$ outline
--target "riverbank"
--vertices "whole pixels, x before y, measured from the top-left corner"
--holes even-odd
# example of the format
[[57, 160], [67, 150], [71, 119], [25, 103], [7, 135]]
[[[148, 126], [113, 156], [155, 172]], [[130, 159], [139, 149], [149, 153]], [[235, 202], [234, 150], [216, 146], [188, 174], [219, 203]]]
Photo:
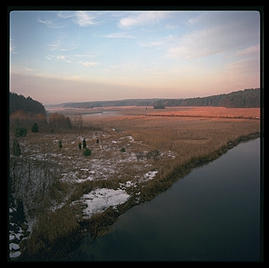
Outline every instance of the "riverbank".
[[[132, 207], [141, 203], [152, 200], [156, 196], [162, 192], [168, 189], [174, 182], [190, 173], [193, 169], [204, 165], [210, 162], [215, 160], [222, 155], [237, 145], [242, 142], [246, 142], [253, 139], [260, 137], [260, 132], [256, 132], [248, 135], [238, 137], [237, 139], [228, 142], [227, 145], [223, 146], [217, 150], [207, 155], [200, 157], [194, 157], [183, 165], [177, 167], [165, 177], [153, 180], [148, 181], [142, 184], [133, 192], [133, 196], [123, 205], [119, 206], [117, 212], [112, 209], [107, 209], [104, 213], [93, 216], [90, 220], [82, 223], [85, 228], [88, 224], [88, 229], [90, 233], [93, 238], [103, 235], [109, 230], [109, 226], [113, 224], [119, 216]], [[138, 193], [140, 197], [139, 203], [135, 197]]]
[[215, 160], [201, 167], [195, 168], [183, 178], [176, 181], [165, 191], [157, 195], [154, 199], [133, 207], [120, 216], [112, 226], [110, 232], [102, 237], [92, 240], [88, 233], [78, 244], [75, 250], [66, 255], [66, 261], [167, 261], [185, 261], [192, 262], [203, 261], [225, 262], [229, 261], [259, 262], [260, 258], [260, 244], [262, 236], [261, 199], [261, 188], [260, 145], [261, 139], [257, 138], [237, 145]]
[[[211, 109], [210, 113], [215, 111], [216, 118], [207, 118], [208, 110], [188, 108], [188, 112], [194, 115], [200, 112], [206, 112], [200, 117], [146, 116], [143, 109], [134, 107], [130, 109], [123, 108], [112, 116], [106, 114], [87, 117], [82, 116], [83, 124], [68, 131], [58, 130], [52, 133], [44, 132], [34, 133], [28, 132], [27, 136], [18, 138], [21, 150], [21, 157], [12, 156], [12, 164], [11, 173], [15, 175], [14, 196], [21, 199], [23, 205], [30, 234], [17, 242], [16, 256], [20, 254], [26, 259], [53, 259], [54, 255], [65, 255], [65, 251], [61, 244], [67, 245], [66, 250], [81, 236], [89, 232], [93, 238], [104, 235], [117, 218], [133, 206], [149, 200], [169, 188], [178, 177], [183, 177], [193, 168], [213, 160], [241, 141], [259, 135], [260, 127], [259, 120], [227, 118], [221, 118], [224, 113], [234, 117], [240, 114], [248, 117], [254, 111], [247, 109]], [[85, 140], [91, 153], [85, 157], [83, 149], [77, 146]], [[37, 175], [39, 182], [34, 190], [33, 184]], [[76, 127], [77, 113], [71, 119]], [[10, 143], [11, 148], [13, 139], [11, 134]], [[51, 182], [47, 185], [47, 175]], [[72, 243], [68, 244], [69, 236]], [[172, 108], [166, 111], [174, 112]], [[177, 114], [181, 112], [174, 109]], [[61, 140], [61, 148], [58, 146]], [[10, 232], [10, 238], [14, 233]]]
[[[25, 254], [23, 257], [17, 259], [18, 261], [29, 260], [51, 260], [61, 258], [70, 251], [75, 244], [83, 237], [85, 233], [90, 232], [92, 238], [94, 239], [103, 235], [110, 231], [112, 224], [116, 221], [118, 217], [134, 206], [151, 200], [160, 193], [166, 190], [177, 180], [184, 177], [193, 169], [208, 163], [216, 159], [241, 142], [244, 142], [256, 138], [260, 136], [259, 132], [255, 132], [248, 135], [243, 135], [229, 142], [218, 149], [206, 155], [199, 157], [194, 157], [182, 165], [175, 168], [165, 177], [160, 177], [137, 184], [133, 183], [130, 188], [126, 183], [121, 185], [121, 189], [127, 190], [130, 197], [126, 202], [115, 207], [110, 207], [103, 212], [95, 214], [89, 219], [81, 220], [77, 226], [63, 237], [59, 239], [55, 239], [48, 249], [46, 247], [46, 252], [30, 255]], [[95, 187], [117, 188], [115, 184], [116, 183], [108, 182], [97, 185]], [[62, 245], [67, 245], [67, 247], [63, 247]]]

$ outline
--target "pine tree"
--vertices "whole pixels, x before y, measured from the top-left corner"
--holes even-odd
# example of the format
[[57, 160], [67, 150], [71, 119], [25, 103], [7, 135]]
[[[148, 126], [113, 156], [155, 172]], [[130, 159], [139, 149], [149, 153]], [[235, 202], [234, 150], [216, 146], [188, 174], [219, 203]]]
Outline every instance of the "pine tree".
[[63, 141], [59, 140], [58, 145], [61, 150], [62, 147], [62, 142]]
[[16, 157], [17, 156], [21, 155], [21, 151], [20, 146], [17, 140], [15, 139], [13, 142], [13, 149], [12, 147], [13, 153]]
[[87, 148], [86, 147], [86, 141], [84, 137], [83, 142], [83, 149]]
[[85, 150], [83, 152], [84, 156], [90, 156], [91, 154], [91, 150], [87, 148], [85, 148]]
[[38, 132], [39, 130], [38, 124], [36, 123], [34, 123], [32, 127], [32, 132]]

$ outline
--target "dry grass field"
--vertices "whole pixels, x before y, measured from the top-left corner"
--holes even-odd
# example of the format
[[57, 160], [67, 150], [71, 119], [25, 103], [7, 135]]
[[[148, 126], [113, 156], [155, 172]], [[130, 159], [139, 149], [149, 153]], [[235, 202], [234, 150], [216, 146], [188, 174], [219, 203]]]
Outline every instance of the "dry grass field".
[[131, 136], [143, 146], [152, 150], [169, 151], [176, 157], [166, 162], [162, 165], [158, 163], [160, 174], [166, 173], [165, 171], [189, 161], [192, 157], [197, 157], [211, 153], [229, 142], [241, 136], [260, 131], [260, 109], [256, 108], [235, 108], [213, 107], [182, 107], [170, 108], [162, 110], [155, 110], [151, 108], [140, 107], [136, 108], [132, 107], [118, 109], [112, 106], [109, 110], [118, 112], [118, 114], [109, 114], [85, 116], [83, 117], [85, 125], [99, 127], [105, 130], [114, 129], [127, 136]]
[[[103, 109], [64, 110], [58, 111], [70, 117], [76, 123], [77, 114], [82, 114], [83, 127], [66, 131], [42, 132], [34, 133], [28, 132], [27, 136], [19, 139], [23, 158], [29, 158], [40, 161], [54, 161], [60, 168], [61, 174], [57, 182], [57, 190], [52, 191], [52, 196], [47, 205], [47, 220], [44, 224], [44, 217], [36, 221], [42, 223], [35, 227], [27, 246], [33, 251], [40, 250], [45, 246], [39, 245], [40, 237], [45, 237], [46, 241], [53, 242], [61, 231], [70, 228], [60, 225], [62, 230], [56, 230], [53, 235], [47, 230], [54, 230], [57, 224], [50, 224], [58, 211], [75, 222], [78, 214], [81, 220], [83, 216], [82, 211], [84, 204], [76, 202], [94, 189], [111, 189], [124, 191], [131, 196], [125, 204], [118, 206], [116, 210], [108, 209], [91, 217], [88, 227], [93, 235], [101, 234], [106, 226], [112, 224], [119, 215], [135, 204], [149, 200], [172, 184], [173, 180], [169, 179], [175, 171], [188, 170], [196, 165], [188, 165], [198, 159], [212, 159], [207, 157], [217, 152], [217, 156], [224, 152], [219, 153], [220, 148], [227, 148], [234, 141], [260, 131], [259, 109], [242, 109], [215, 107], [179, 107], [160, 110], [143, 107], [108, 107]], [[91, 156], [85, 156], [78, 146], [84, 137], [88, 147], [91, 151]], [[50, 233], [44, 233], [43, 224], [50, 227], [45, 229]], [[62, 149], [58, 145], [58, 140], [62, 140]], [[61, 217], [57, 217], [58, 221], [62, 223]], [[10, 142], [14, 139], [11, 134]], [[182, 172], [181, 176], [186, 173]]]
[[171, 116], [190, 117], [194, 117], [217, 118], [236, 118], [241, 119], [239, 118], [246, 119], [260, 119], [260, 109], [258, 108], [237, 108], [215, 107], [188, 107], [179, 109], [178, 107], [170, 107], [161, 112], [156, 110], [150, 113], [150, 115], [167, 115]]

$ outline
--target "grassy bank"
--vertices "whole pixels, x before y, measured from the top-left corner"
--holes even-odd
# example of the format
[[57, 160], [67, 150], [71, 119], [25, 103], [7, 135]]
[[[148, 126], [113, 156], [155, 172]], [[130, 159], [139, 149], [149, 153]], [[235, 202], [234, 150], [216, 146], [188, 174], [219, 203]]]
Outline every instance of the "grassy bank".
[[[90, 233], [93, 239], [109, 232], [110, 228], [117, 218], [135, 205], [151, 200], [160, 193], [168, 189], [173, 183], [187, 174], [194, 168], [205, 164], [217, 158], [241, 142], [259, 137], [259, 120], [221, 119], [161, 117], [152, 117], [132, 115], [120, 115], [112, 117], [86, 117], [85, 128], [79, 131], [73, 130], [69, 132], [30, 134], [20, 139], [23, 157], [54, 160], [60, 167], [62, 176], [54, 185], [48, 197], [48, 206], [37, 215], [37, 222], [29, 239], [24, 241], [24, 250], [22, 260], [51, 260], [66, 256], [79, 241], [86, 232]], [[75, 203], [84, 195], [96, 189], [104, 188], [117, 190], [127, 182], [131, 182], [134, 186], [123, 189], [130, 195], [128, 201], [114, 208], [110, 207], [103, 212], [95, 214], [88, 219], [83, 218], [82, 212], [86, 205]], [[78, 148], [78, 142], [84, 137], [86, 138], [87, 146], [93, 151], [90, 156], [85, 157]], [[142, 180], [148, 171], [157, 171], [156, 176], [150, 180]], [[63, 148], [59, 149], [57, 145], [58, 140], [62, 140]], [[87, 129], [87, 123], [100, 131]], [[136, 155], [142, 155], [141, 159], [136, 158]], [[160, 156], [152, 154], [159, 151]], [[99, 144], [95, 143], [98, 136]], [[52, 212], [51, 207], [56, 207]], [[91, 180], [86, 179], [91, 176]]]
[[[39, 222], [34, 230], [31, 238], [27, 243], [27, 252], [21, 260], [51, 260], [61, 258], [66, 254], [71, 251], [83, 236], [85, 231], [90, 233], [93, 239], [103, 235], [110, 231], [110, 228], [117, 218], [132, 207], [141, 203], [151, 200], [160, 193], [168, 189], [174, 182], [188, 174], [192, 169], [206, 164], [216, 159], [225, 153], [230, 149], [243, 142], [260, 137], [259, 131], [248, 135], [244, 135], [230, 141], [225, 145], [218, 149], [208, 154], [201, 157], [194, 157], [182, 165], [176, 167], [164, 176], [142, 183], [136, 188], [128, 189], [131, 196], [127, 202], [121, 205], [117, 206], [117, 209], [110, 207], [102, 213], [98, 213], [94, 215], [88, 220], [82, 220], [78, 218], [78, 214], [79, 209], [70, 205], [72, 200], [74, 200], [83, 193], [87, 193], [93, 189], [103, 187], [116, 189], [122, 180], [116, 181], [106, 181], [90, 183], [85, 183], [74, 192], [70, 202], [56, 212], [49, 212], [39, 217]], [[136, 198], [139, 192], [139, 199]]]
[[[103, 213], [92, 217], [88, 223], [83, 224], [88, 227], [92, 237], [96, 238], [97, 237], [104, 234], [109, 230], [109, 226], [115, 222], [119, 215], [123, 214], [127, 210], [134, 206], [144, 202], [152, 200], [155, 197], [162, 192], [168, 189], [174, 182], [190, 173], [192, 169], [199, 167], [208, 163], [216, 159], [240, 143], [248, 141], [252, 139], [258, 138], [260, 135], [259, 131], [248, 135], [241, 136], [232, 141], [229, 141], [228, 143], [217, 150], [201, 157], [194, 157], [183, 165], [176, 167], [171, 171], [164, 177], [160, 177], [156, 179], [146, 182], [140, 185], [134, 192], [132, 197], [124, 204], [119, 207], [117, 213], [112, 209], [108, 209]], [[140, 192], [140, 201], [138, 202], [134, 195]]]

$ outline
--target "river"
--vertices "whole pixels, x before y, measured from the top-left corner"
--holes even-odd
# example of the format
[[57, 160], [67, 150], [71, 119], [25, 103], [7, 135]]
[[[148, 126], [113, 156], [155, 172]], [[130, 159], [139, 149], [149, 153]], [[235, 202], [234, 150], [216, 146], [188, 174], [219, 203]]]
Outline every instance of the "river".
[[214, 161], [204, 166], [195, 169], [182, 179], [180, 179], [167, 190], [152, 200], [139, 205], [132, 208], [118, 218], [117, 222], [112, 226], [112, 231], [104, 236], [92, 241], [89, 234], [82, 240], [76, 250], [72, 252], [66, 260], [81, 261], [258, 261], [260, 250], [260, 139], [255, 139], [238, 145]]

